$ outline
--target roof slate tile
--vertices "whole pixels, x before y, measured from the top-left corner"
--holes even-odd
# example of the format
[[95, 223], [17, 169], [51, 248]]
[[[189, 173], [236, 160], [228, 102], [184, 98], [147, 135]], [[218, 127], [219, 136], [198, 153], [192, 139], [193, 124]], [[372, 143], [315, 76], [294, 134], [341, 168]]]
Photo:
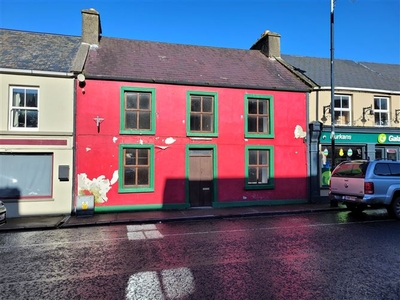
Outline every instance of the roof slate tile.
[[44, 71], [59, 72], [69, 72], [81, 41], [80, 37], [42, 33], [29, 32], [4, 29], [0, 29], [0, 68]]
[[[364, 89], [370, 89], [400, 92], [400, 65], [392, 64], [385, 64], [361, 62], [357, 62], [350, 60], [334, 59], [334, 83], [335, 87], [342, 87]], [[297, 70], [305, 75], [322, 87], [331, 87], [331, 69], [330, 71], [331, 62], [331, 58], [323, 58], [289, 55], [282, 55], [283, 59]]]
[[131, 81], [138, 81], [172, 83], [205, 86], [223, 86], [248, 88], [305, 91], [310, 89], [292, 73], [275, 59], [269, 58], [257, 50], [245, 50], [187, 45], [101, 37], [99, 47], [91, 47], [84, 71], [86, 76], [107, 79], [115, 79]]

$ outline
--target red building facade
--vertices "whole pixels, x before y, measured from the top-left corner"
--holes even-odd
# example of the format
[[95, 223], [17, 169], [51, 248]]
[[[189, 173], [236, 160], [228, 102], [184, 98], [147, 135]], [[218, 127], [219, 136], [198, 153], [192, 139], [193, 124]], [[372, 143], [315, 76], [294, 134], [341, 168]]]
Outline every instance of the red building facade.
[[[224, 88], [218, 88], [94, 80], [87, 80], [84, 94], [78, 86], [76, 130], [76, 160], [78, 180], [78, 195], [95, 195], [96, 210], [116, 210], [171, 207], [252, 205], [273, 203], [277, 200], [284, 202], [295, 200], [304, 201], [307, 197], [307, 147], [302, 138], [296, 138], [294, 132], [297, 125], [306, 128], [305, 114], [294, 113], [306, 110], [306, 93]], [[130, 133], [124, 117], [129, 110], [128, 97], [138, 97], [138, 105], [151, 110], [149, 118], [152, 128]], [[211, 120], [202, 126], [212, 124], [213, 128], [208, 133], [206, 128], [195, 128], [193, 115], [196, 111], [194, 100], [210, 97], [212, 104], [209, 110], [203, 102], [203, 114], [212, 111]], [[258, 123], [262, 124], [263, 112], [267, 112], [269, 132], [267, 137], [258, 137], [248, 125], [253, 115], [252, 105], [259, 105]], [[135, 156], [135, 162], [125, 159], [130, 155]], [[140, 168], [145, 169], [140, 176]]]

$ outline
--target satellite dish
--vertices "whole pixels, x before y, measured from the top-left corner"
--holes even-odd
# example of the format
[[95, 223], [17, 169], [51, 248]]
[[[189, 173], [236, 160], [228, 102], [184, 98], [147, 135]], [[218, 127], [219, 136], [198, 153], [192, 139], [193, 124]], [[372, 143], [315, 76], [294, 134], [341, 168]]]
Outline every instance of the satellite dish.
[[84, 74], [81, 73], [77, 75], [77, 78], [79, 82], [84, 82], [85, 81], [85, 77]]

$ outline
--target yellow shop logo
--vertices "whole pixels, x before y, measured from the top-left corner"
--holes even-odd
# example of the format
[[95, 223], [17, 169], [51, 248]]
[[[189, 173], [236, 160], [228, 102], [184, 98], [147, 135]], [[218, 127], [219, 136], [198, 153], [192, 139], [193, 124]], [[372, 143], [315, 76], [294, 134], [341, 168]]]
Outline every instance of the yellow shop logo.
[[378, 135], [378, 139], [377, 139], [379, 144], [381, 144], [385, 143], [386, 139], [387, 139], [386, 134], [383, 133]]

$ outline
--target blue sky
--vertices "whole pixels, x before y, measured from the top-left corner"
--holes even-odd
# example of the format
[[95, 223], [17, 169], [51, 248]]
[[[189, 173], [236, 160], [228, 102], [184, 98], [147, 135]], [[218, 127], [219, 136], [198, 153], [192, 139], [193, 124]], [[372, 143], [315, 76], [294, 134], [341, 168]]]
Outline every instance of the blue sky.
[[[183, 44], [243, 49], [249, 49], [265, 30], [279, 33], [281, 37], [281, 53], [286, 54], [330, 58], [330, 0], [113, 0], [0, 0], [0, 28], [81, 36], [81, 9], [95, 8], [100, 14], [102, 24], [103, 36]], [[335, 0], [334, 47], [334, 58], [349, 60], [400, 64], [400, 0]]]

